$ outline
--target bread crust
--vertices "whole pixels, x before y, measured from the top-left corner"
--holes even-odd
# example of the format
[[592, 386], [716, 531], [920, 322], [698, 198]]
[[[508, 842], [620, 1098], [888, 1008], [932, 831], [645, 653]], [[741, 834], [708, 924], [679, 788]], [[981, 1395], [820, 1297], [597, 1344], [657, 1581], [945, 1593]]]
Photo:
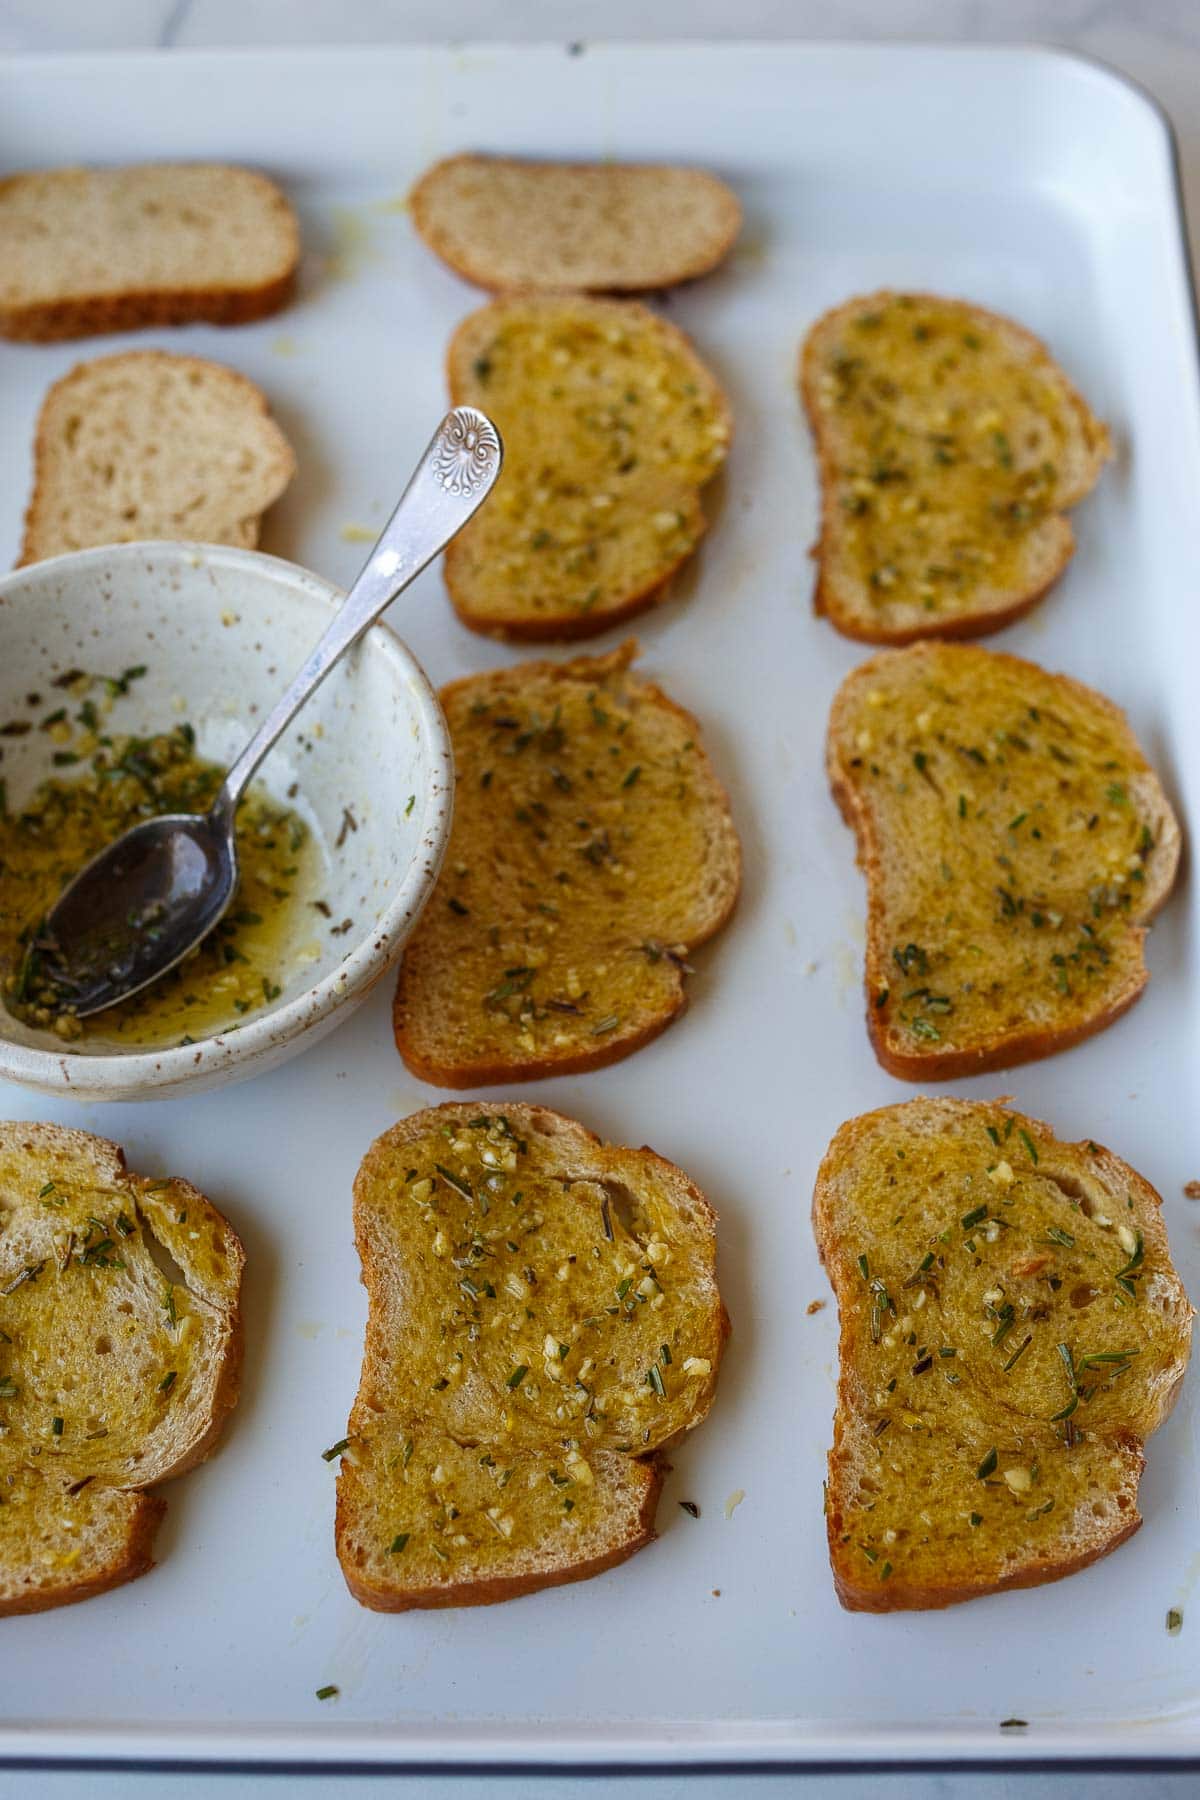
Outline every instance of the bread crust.
[[[722, 474], [719, 468], [695, 493], [695, 507], [689, 522], [696, 535], [681, 554], [660, 563], [646, 581], [619, 601], [583, 613], [578, 608], [557, 614], [525, 615], [515, 611], [507, 615], [473, 609], [462, 569], [466, 549], [459, 538], [451, 541], [443, 556], [444, 581], [456, 614], [469, 629], [504, 643], [575, 643], [617, 628], [667, 600], [676, 574], [697, 555], [710, 523], [701, 504], [702, 493]], [[452, 405], [481, 402], [457, 374], [467, 364], [461, 349], [478, 330], [480, 321], [489, 311], [499, 315], [510, 303], [588, 298], [564, 289], [512, 289], [460, 321], [447, 347], [445, 366]], [[612, 302], [625, 313], [653, 323], [701, 372], [721, 413], [727, 451], [733, 442], [734, 422], [730, 401], [687, 334], [637, 300]]]
[[[682, 972], [675, 968], [675, 990], [658, 1013], [635, 1028], [619, 1030], [591, 1045], [515, 1061], [500, 1058], [452, 1061], [425, 1053], [413, 1036], [411, 998], [405, 982], [406, 958], [400, 960], [391, 1015], [396, 1046], [407, 1067], [420, 1079], [436, 1086], [457, 1090], [585, 1073], [617, 1063], [654, 1041], [687, 1009], [688, 997]], [[732, 919], [741, 894], [743, 859], [727, 791], [709, 764], [710, 795], [723, 825], [725, 859], [733, 864], [728, 895], [720, 910], [686, 941], [689, 954], [714, 939]], [[640, 652], [636, 640], [629, 640], [602, 657], [574, 659], [563, 664], [545, 660], [521, 665], [519, 672], [532, 678], [586, 671], [584, 679], [601, 679], [608, 671], [628, 669]], [[651, 702], [672, 713], [698, 743], [703, 730], [696, 716], [666, 695], [655, 682], [640, 682]], [[444, 709], [458, 689], [479, 687], [480, 677], [465, 677], [445, 685], [438, 695]], [[499, 680], [510, 680], [515, 670], [497, 671]]]
[[[1060, 1053], [1106, 1029], [1135, 1005], [1149, 978], [1143, 955], [1137, 977], [1105, 1007], [1076, 1023], [1055, 1029], [1020, 1029], [973, 1048], [930, 1047], [929, 1051], [909, 1052], [895, 1045], [870, 998], [886, 983], [887, 955], [879, 901], [886, 848], [866, 798], [846, 776], [840, 755], [839, 709], [848, 685], [866, 678], [904, 649], [882, 651], [852, 672], [833, 700], [826, 740], [826, 772], [833, 798], [856, 839], [856, 858], [866, 877], [868, 898], [867, 939], [864, 978], [864, 1011], [869, 1038], [878, 1061], [891, 1074], [908, 1081], [947, 1080], [1000, 1070]], [[1171, 894], [1183, 844], [1179, 824], [1156, 777], [1149, 775], [1164, 823], [1162, 868], [1157, 886], [1147, 886], [1136, 920], [1130, 920], [1138, 950], [1143, 950], [1148, 927]], [[1115, 731], [1137, 742], [1123, 710], [1106, 696], [1064, 673], [1052, 678], [1097, 711], [1107, 714]], [[989, 650], [987, 654], [1022, 672], [1045, 673], [1040, 666], [1008, 653]], [[919, 654], [919, 646], [907, 646], [908, 654]]]
[[[939, 1609], [988, 1594], [1043, 1585], [1088, 1567], [1126, 1542], [1143, 1524], [1136, 1507], [1137, 1487], [1145, 1467], [1144, 1438], [1129, 1430], [1113, 1433], [1110, 1442], [1122, 1465], [1122, 1491], [1128, 1497], [1123, 1516], [1090, 1543], [1068, 1555], [1031, 1549], [1026, 1560], [992, 1579], [921, 1581], [898, 1569], [885, 1583], [860, 1571], [842, 1540], [845, 1523], [840, 1503], [850, 1485], [847, 1476], [855, 1459], [847, 1438], [860, 1401], [842, 1314], [842, 1300], [862, 1280], [840, 1210], [838, 1180], [858, 1149], [888, 1119], [927, 1106], [950, 1118], [977, 1117], [985, 1121], [996, 1113], [996, 1106], [951, 1097], [919, 1098], [858, 1115], [840, 1126], [823, 1157], [814, 1186], [811, 1219], [819, 1256], [829, 1276], [839, 1308], [839, 1363], [833, 1445], [829, 1453], [826, 1524], [830, 1563], [838, 1599], [846, 1610], [882, 1613], [900, 1610]], [[1174, 1276], [1159, 1192], [1115, 1153], [1091, 1140], [1055, 1145], [1062, 1152], [1084, 1154], [1113, 1190], [1123, 1189], [1138, 1200], [1134, 1217], [1162, 1266]], [[1172, 1382], [1155, 1393], [1146, 1421], [1146, 1437], [1163, 1423], [1175, 1404], [1187, 1365], [1186, 1340]], [[1017, 1112], [1002, 1100], [998, 1105], [1053, 1142], [1053, 1126]], [[1193, 1311], [1179, 1288], [1189, 1325]]]
[[[839, 603], [830, 576], [830, 545], [840, 506], [834, 459], [826, 440], [818, 398], [816, 340], [818, 331], [842, 315], [895, 300], [897, 291], [887, 289], [852, 298], [822, 315], [806, 334], [797, 363], [801, 398], [817, 455], [821, 496], [819, 534], [809, 553], [818, 565], [812, 604], [816, 615], [825, 616], [840, 634], [859, 642], [900, 647], [928, 639], [965, 640], [988, 635], [1016, 622], [1034, 608], [1058, 582], [1074, 554], [1075, 536], [1064, 511], [1054, 514], [1057, 541], [1055, 557], [1044, 577], [1018, 592], [1000, 596], [968, 611], [945, 618], [934, 617], [904, 626], [875, 623]], [[968, 301], [955, 302], [968, 307], [979, 321], [1002, 329], [1022, 342], [1031, 356], [1048, 359], [1059, 373], [1068, 402], [1084, 428], [1095, 431], [1098, 426], [1081, 394], [1069, 381], [1042, 340], [1006, 316]], [[1061, 507], [1078, 503], [1095, 484], [1110, 450], [1102, 427], [1102, 446], [1095, 459], [1091, 480], [1059, 501]], [[910, 297], [919, 304], [944, 304], [949, 297], [916, 290]]]
[[[438, 179], [447, 171], [470, 164], [480, 169], [525, 172], [543, 169], [589, 171], [614, 165], [582, 162], [539, 163], [520, 158], [482, 155], [466, 152], [438, 160], [418, 180], [409, 193], [409, 210], [418, 234], [434, 254], [463, 279], [489, 292], [509, 291], [510, 287], [487, 262], [486, 254], [473, 253], [467, 245], [457, 246], [438, 224], [436, 190]], [[741, 205], [732, 189], [705, 170], [689, 169], [687, 173], [710, 188], [728, 217], [723, 234], [706, 249], [698, 243], [691, 253], [644, 271], [640, 277], [585, 285], [575, 291], [620, 294], [650, 292], [696, 279], [717, 267], [727, 257], [739, 234], [742, 221]], [[619, 174], [630, 170], [679, 173], [677, 165], [645, 164], [615, 165]]]
[[153, 1546], [158, 1527], [166, 1511], [166, 1501], [155, 1492], [139, 1492], [131, 1496], [136, 1505], [127, 1537], [119, 1553], [92, 1570], [85, 1579], [77, 1577], [56, 1585], [45, 1584], [20, 1595], [0, 1599], [0, 1617], [21, 1616], [50, 1610], [100, 1595], [148, 1573], [155, 1565]]
[[260, 320], [282, 310], [294, 296], [297, 270], [295, 264], [285, 275], [248, 289], [146, 289], [115, 295], [84, 296], [14, 307], [0, 307], [0, 337], [19, 342], [48, 343], [137, 330], [199, 322], [231, 327]]
[[[889, 1593], [877, 1583], [873, 1586], [856, 1581], [844, 1564], [835, 1562], [835, 1522], [831, 1514], [829, 1521], [830, 1554], [836, 1595], [844, 1610], [877, 1614], [907, 1610], [939, 1610], [990, 1594], [1040, 1586], [1072, 1575], [1111, 1554], [1139, 1530], [1143, 1521], [1137, 1513], [1104, 1542], [1072, 1558], [1040, 1557], [1032, 1564], [986, 1585], [959, 1583], [926, 1584], [907, 1582], [888, 1583]], [[1138, 1457], [1143, 1468], [1144, 1458]]]
[[[664, 1477], [656, 1457], [638, 1463], [648, 1476], [635, 1533], [605, 1553], [547, 1572], [461, 1581], [439, 1588], [383, 1587], [365, 1578], [347, 1557], [339, 1557], [347, 1586], [353, 1597], [370, 1610], [395, 1614], [411, 1610], [434, 1610], [493, 1605], [539, 1591], [585, 1580], [620, 1565], [657, 1538], [654, 1523]], [[340, 1545], [349, 1526], [348, 1509], [339, 1488], [335, 1521], [335, 1538]]]
[[699, 535], [691, 547], [673, 562], [666, 574], [656, 573], [653, 582], [604, 612], [551, 615], [535, 618], [514, 616], [498, 619], [494, 614], [473, 612], [464, 595], [464, 586], [455, 555], [456, 543], [452, 541], [443, 556], [445, 583], [455, 612], [464, 625], [483, 636], [515, 644], [576, 643], [621, 626], [670, 599], [670, 587], [676, 573], [693, 558], [710, 523], [702, 514], [699, 523]]

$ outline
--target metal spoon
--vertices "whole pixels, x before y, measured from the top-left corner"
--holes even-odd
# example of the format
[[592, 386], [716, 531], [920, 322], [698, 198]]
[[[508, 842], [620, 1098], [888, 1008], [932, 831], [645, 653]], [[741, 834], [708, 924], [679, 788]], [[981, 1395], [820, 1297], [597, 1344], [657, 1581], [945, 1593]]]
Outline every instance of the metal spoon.
[[227, 774], [208, 814], [167, 814], [136, 825], [93, 858], [68, 884], [47, 916], [38, 941], [43, 971], [62, 994], [65, 1009], [82, 1018], [131, 997], [175, 967], [218, 923], [234, 896], [238, 878], [235, 817], [240, 799], [259, 764], [341, 656], [470, 519], [490, 491], [500, 471], [504, 451], [492, 421], [471, 407], [458, 407], [442, 421], [367, 562], [320, 642]]

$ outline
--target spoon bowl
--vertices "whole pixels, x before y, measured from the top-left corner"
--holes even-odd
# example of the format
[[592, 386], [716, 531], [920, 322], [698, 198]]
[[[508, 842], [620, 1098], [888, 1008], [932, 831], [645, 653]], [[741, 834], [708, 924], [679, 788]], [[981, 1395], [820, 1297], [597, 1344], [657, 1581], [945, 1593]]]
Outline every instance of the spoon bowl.
[[234, 845], [221, 817], [213, 815], [165, 814], [136, 825], [92, 859], [60, 895], [36, 944], [43, 966], [75, 1017], [85, 1018], [141, 991], [180, 962], [221, 920], [235, 892], [238, 872]]

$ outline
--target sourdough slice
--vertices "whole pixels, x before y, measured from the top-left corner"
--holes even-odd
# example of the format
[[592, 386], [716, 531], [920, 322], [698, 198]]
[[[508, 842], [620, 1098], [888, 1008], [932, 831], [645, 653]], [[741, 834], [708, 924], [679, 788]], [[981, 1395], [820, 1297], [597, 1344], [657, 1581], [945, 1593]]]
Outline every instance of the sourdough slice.
[[636, 302], [529, 293], [494, 301], [465, 319], [450, 342], [448, 369], [452, 402], [477, 406], [496, 422], [505, 444], [505, 467], [487, 504], [453, 541], [444, 556], [447, 587], [461, 619], [473, 629], [516, 640], [570, 639], [593, 635], [662, 599], [670, 577], [693, 553], [706, 527], [699, 493], [725, 462], [732, 430], [728, 405], [717, 383], [682, 333]]
[[[2, 1124], [0, 1132], [0, 1494], [5, 1497], [1, 1529], [0, 1612], [64, 1603], [130, 1578], [150, 1566], [150, 1542], [162, 1506], [154, 1499], [142, 1504], [139, 1490], [191, 1468], [209, 1454], [237, 1397], [241, 1355], [239, 1292], [244, 1252], [230, 1226], [197, 1190], [179, 1179], [148, 1181], [128, 1173], [119, 1147], [83, 1132], [45, 1125]], [[80, 1556], [71, 1560], [72, 1531]]]
[[1141, 1523], [1136, 1504], [1144, 1441], [1167, 1416], [1189, 1360], [1192, 1309], [1171, 1263], [1158, 1194], [1131, 1167], [1093, 1142], [1059, 1143], [1049, 1126], [1003, 1107], [951, 1099], [918, 1099], [855, 1118], [840, 1129], [821, 1163], [814, 1196], [814, 1231], [837, 1298], [841, 1336], [837, 1405], [825, 1503], [830, 1553], [839, 1600], [852, 1611], [939, 1607], [1002, 1589], [1038, 1585], [1082, 1568], [1121, 1544]]
[[930, 643], [880, 654], [850, 674], [835, 696], [827, 736], [827, 767], [833, 793], [856, 836], [868, 887], [866, 970], [867, 1021], [876, 1055], [887, 1070], [905, 1079], [942, 1079], [999, 1068], [1057, 1052], [1106, 1027], [1132, 1005], [1145, 986], [1144, 929], [1171, 892], [1180, 854], [1180, 828], [1120, 709], [1090, 688], [1025, 661], [973, 646]]
[[393, 1019], [398, 1047], [413, 1073], [440, 1086], [464, 1087], [588, 1070], [622, 1058], [657, 1036], [684, 1009], [688, 954], [724, 926], [737, 901], [742, 859], [726, 796], [703, 752], [697, 720], [628, 671], [638, 648], [632, 641], [603, 657], [521, 665], [452, 683], [441, 695], [453, 743], [457, 776], [454, 828], [439, 884], [406, 947], [397, 982]]
[[277, 311], [291, 296], [301, 247], [296, 217], [278, 186], [256, 172], [225, 164], [141, 164], [107, 169], [64, 168], [13, 175], [0, 182], [0, 336], [45, 341], [203, 320], [221, 324], [244, 323]]
[[1074, 539], [1064, 512], [1092, 490], [1110, 453], [1108, 434], [1039, 340], [1009, 320], [964, 302], [926, 295], [883, 292], [851, 300], [822, 316], [807, 336], [801, 358], [801, 389], [819, 457], [822, 497], [815, 604], [843, 634], [866, 641], [899, 644], [933, 636], [976, 636], [996, 629], [1028, 610], [1058, 579], [1073, 553]]
[[383, 1610], [480, 1604], [586, 1577], [627, 1558], [651, 1539], [660, 1478], [655, 1455], [701, 1422], [711, 1404], [728, 1323], [715, 1281], [715, 1214], [682, 1172], [650, 1151], [605, 1146], [582, 1126], [547, 1109], [511, 1104], [503, 1113], [462, 1102], [419, 1112], [388, 1131], [368, 1150], [355, 1184], [355, 1232], [370, 1302], [362, 1375], [342, 1454], [336, 1530], [337, 1551], [350, 1589], [364, 1604]]
[[39, 415], [35, 444], [34, 490], [26, 513], [22, 565], [65, 552], [110, 543], [170, 538], [256, 547], [262, 513], [284, 492], [296, 469], [290, 444], [270, 416], [264, 394], [243, 376], [213, 361], [155, 351], [125, 352], [81, 364], [50, 388]]
[[706, 273], [726, 258], [741, 228], [741, 207], [729, 186], [705, 171], [672, 166], [627, 164], [549, 163], [465, 154], [437, 162], [414, 186], [408, 203], [417, 230], [428, 246], [458, 274], [492, 291], [524, 288], [632, 292], [660, 289]]

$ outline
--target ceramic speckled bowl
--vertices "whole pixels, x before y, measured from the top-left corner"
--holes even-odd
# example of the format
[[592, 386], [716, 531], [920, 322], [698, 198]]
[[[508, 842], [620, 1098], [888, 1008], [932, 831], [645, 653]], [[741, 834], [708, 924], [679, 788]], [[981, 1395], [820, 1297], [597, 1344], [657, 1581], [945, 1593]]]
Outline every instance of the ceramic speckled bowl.
[[[378, 624], [343, 659], [265, 762], [256, 780], [308, 818], [325, 861], [320, 894], [329, 912], [313, 911], [313, 933], [281, 962], [279, 996], [232, 1028], [178, 1047], [139, 1047], [135, 1042], [86, 1038], [68, 1047], [54, 1033], [25, 1027], [0, 1004], [0, 1075], [44, 1091], [90, 1100], [147, 1098], [209, 1088], [273, 1067], [322, 1036], [359, 1003], [394, 962], [433, 886], [448, 837], [453, 793], [452, 753], [439, 704], [422, 670], [393, 632]], [[53, 679], [71, 669], [110, 675], [144, 664], [146, 672], [116, 698], [104, 728], [134, 734], [167, 730], [185, 717], [195, 728], [199, 755], [228, 763], [317, 641], [342, 596], [329, 582], [275, 558], [232, 548], [165, 543], [103, 547], [53, 559], [0, 579], [0, 725], [32, 720], [35, 728], [0, 735], [0, 769], [10, 809], [19, 807], [53, 768], [54, 736], [35, 727], [59, 701]]]

